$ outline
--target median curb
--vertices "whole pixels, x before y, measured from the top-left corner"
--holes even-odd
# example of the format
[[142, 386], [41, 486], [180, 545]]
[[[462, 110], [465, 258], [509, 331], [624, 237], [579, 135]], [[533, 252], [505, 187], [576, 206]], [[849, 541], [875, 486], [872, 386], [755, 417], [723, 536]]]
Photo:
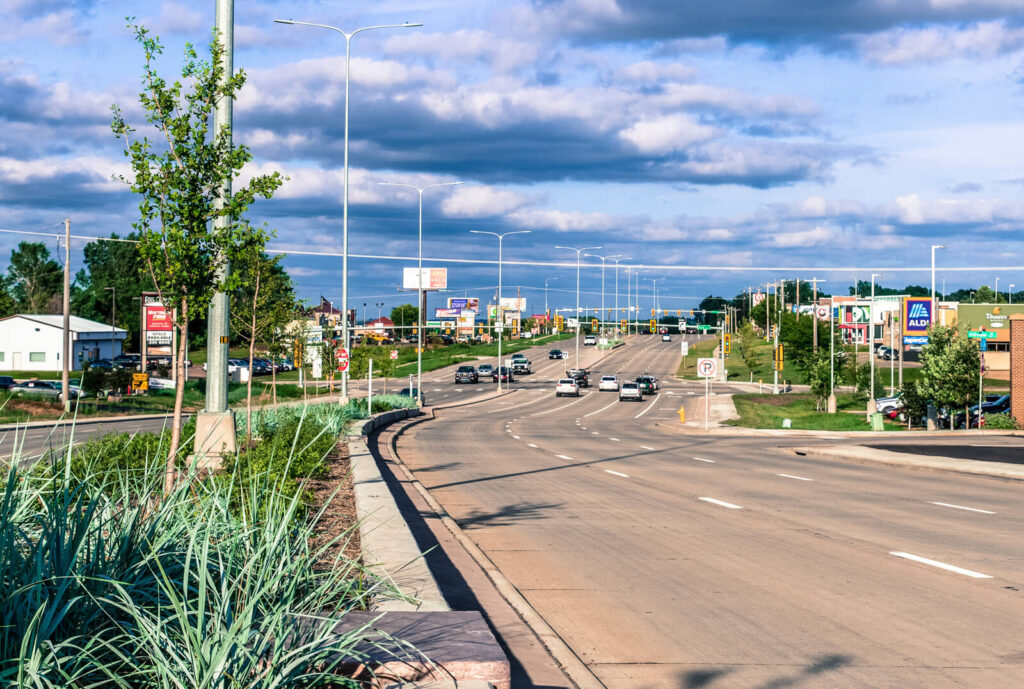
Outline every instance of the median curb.
[[859, 462], [877, 463], [931, 471], [937, 471], [986, 476], [1018, 481], [1024, 481], [1024, 465], [995, 462], [982, 462], [954, 458], [896, 452], [855, 445], [850, 446], [814, 446], [789, 448], [796, 454], [829, 459], [841, 459]]
[[722, 425], [705, 431], [701, 428], [690, 428], [677, 424], [657, 422], [655, 426], [676, 434], [687, 435], [757, 436], [778, 437], [790, 437], [804, 435], [810, 435], [821, 438], [845, 438], [858, 439], [891, 438], [914, 438], [929, 439], [947, 437], [963, 438], [968, 437], [980, 438], [998, 436], [1024, 436], [1024, 432], [1011, 430], [955, 431], [837, 431], [806, 429], [761, 429]]
[[360, 425], [361, 436], [348, 439], [349, 461], [364, 561], [373, 573], [392, 582], [404, 596], [415, 600], [385, 600], [373, 606], [377, 610], [402, 611], [432, 610], [437, 611], [450, 610], [441, 593], [381, 473], [374, 456], [367, 446], [366, 436], [391, 423], [421, 414], [420, 409], [400, 409], [379, 414]]

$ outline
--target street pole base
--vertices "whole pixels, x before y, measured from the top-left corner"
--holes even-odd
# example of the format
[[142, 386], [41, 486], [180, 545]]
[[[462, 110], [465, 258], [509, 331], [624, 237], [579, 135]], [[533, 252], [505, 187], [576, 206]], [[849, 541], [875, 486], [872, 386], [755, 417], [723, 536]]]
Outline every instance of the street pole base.
[[829, 395], [827, 402], [827, 411], [829, 414], [833, 414], [837, 413], [837, 399], [834, 393]]
[[229, 410], [225, 412], [213, 412], [201, 411], [197, 414], [194, 453], [189, 459], [190, 463], [195, 462], [197, 468], [212, 471], [219, 469], [223, 455], [237, 453], [237, 442], [235, 416], [233, 411]]
[[869, 416], [877, 412], [877, 402], [873, 397], [868, 400], [867, 405], [867, 413]]

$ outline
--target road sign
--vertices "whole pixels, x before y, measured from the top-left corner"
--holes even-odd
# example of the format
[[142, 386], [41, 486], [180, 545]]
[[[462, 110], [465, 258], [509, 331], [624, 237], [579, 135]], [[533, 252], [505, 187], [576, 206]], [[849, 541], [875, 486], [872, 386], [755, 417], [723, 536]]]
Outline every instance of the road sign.
[[348, 370], [349, 366], [349, 354], [347, 348], [340, 348], [336, 351], [335, 355], [337, 363], [337, 370], [340, 372], [344, 372]]
[[683, 341], [682, 343], [681, 341], [681, 355], [685, 357], [686, 356], [688, 356], [689, 344], [687, 341]]
[[775, 370], [780, 371], [784, 370], [784, 345], [780, 344], [776, 348], [774, 354], [774, 366]]
[[988, 331], [982, 330], [980, 331], [968, 330], [968, 337], [975, 339], [992, 339], [996, 338], [997, 334], [995, 331]]
[[712, 328], [711, 327], [710, 325], [697, 325], [697, 330], [700, 331], [708, 331]]
[[988, 340], [989, 339], [985, 338], [984, 338], [979, 340], [979, 350], [983, 352], [988, 350], [987, 344]]
[[566, 321], [566, 327], [573, 329], [578, 329], [580, 326], [578, 318], [568, 318]]
[[133, 377], [132, 388], [135, 390], [148, 390], [149, 384], [149, 377], [148, 373], [133, 373]]
[[393, 349], [390, 353], [390, 359], [393, 360], [397, 360], [398, 358], [398, 351]]
[[825, 320], [829, 318], [831, 310], [829, 306], [825, 305], [818, 305], [815, 309], [815, 313], [818, 319]]
[[711, 378], [717, 376], [717, 359], [711, 358], [699, 358], [697, 364], [697, 373], [700, 378]]

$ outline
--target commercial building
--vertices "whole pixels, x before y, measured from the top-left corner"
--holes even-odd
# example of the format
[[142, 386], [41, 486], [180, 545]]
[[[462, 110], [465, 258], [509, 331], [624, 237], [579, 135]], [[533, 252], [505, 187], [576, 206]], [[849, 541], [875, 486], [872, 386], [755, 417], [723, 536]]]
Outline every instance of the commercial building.
[[[1009, 317], [1014, 314], [1024, 314], [1024, 305], [1016, 304], [967, 304], [961, 303], [958, 308], [957, 329], [961, 336], [968, 337], [970, 333], [975, 333], [971, 340], [985, 340], [984, 350], [985, 364], [988, 375], [995, 377], [1004, 377], [1010, 370], [1009, 350], [1010, 340], [1010, 332]], [[987, 334], [979, 337], [980, 332]]]
[[[63, 367], [62, 357], [63, 347], [63, 316], [58, 314], [33, 315], [29, 314], [18, 314], [0, 320], [0, 371], [60, 371]], [[110, 359], [121, 354], [123, 343], [127, 336], [127, 331], [102, 323], [71, 315], [70, 320], [71, 350], [71, 370], [81, 370], [84, 363], [101, 359]]]

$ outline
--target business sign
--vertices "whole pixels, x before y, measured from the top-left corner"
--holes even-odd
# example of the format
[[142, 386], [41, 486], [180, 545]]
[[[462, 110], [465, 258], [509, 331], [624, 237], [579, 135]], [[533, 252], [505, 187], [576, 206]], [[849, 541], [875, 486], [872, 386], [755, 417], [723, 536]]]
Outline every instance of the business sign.
[[451, 308], [436, 308], [434, 319], [447, 319], [456, 318], [461, 315], [461, 309]]
[[145, 305], [146, 331], [165, 331], [170, 332], [173, 328], [173, 323], [170, 314], [165, 307], [159, 304], [149, 304]]
[[436, 290], [447, 289], [447, 268], [423, 268], [421, 276], [417, 268], [403, 268], [403, 289], [413, 289]]
[[502, 308], [517, 311], [526, 311], [526, 298], [501, 298], [500, 303]]
[[903, 345], [914, 346], [927, 345], [929, 341], [928, 336], [903, 336]]
[[697, 376], [703, 378], [713, 378], [717, 373], [717, 359], [711, 358], [699, 358], [697, 364]]
[[149, 347], [160, 346], [166, 346], [168, 347], [172, 345], [172, 332], [168, 331], [147, 331], [145, 339], [146, 343]]
[[753, 302], [755, 306], [763, 302], [765, 298], [765, 293], [754, 293], [753, 296]]
[[843, 322], [857, 324], [868, 324], [870, 316], [870, 311], [868, 306], [840, 305], [840, 308], [845, 311]]
[[447, 305], [449, 309], [455, 309], [464, 311], [469, 310], [475, 312], [479, 311], [479, 298], [447, 298]]
[[823, 320], [828, 320], [830, 316], [830, 307], [827, 305], [818, 305], [815, 309], [815, 313], [818, 319]]
[[932, 320], [932, 300], [927, 297], [906, 297], [903, 304], [903, 311], [904, 333], [911, 335], [920, 335], [927, 334], [931, 326]]

